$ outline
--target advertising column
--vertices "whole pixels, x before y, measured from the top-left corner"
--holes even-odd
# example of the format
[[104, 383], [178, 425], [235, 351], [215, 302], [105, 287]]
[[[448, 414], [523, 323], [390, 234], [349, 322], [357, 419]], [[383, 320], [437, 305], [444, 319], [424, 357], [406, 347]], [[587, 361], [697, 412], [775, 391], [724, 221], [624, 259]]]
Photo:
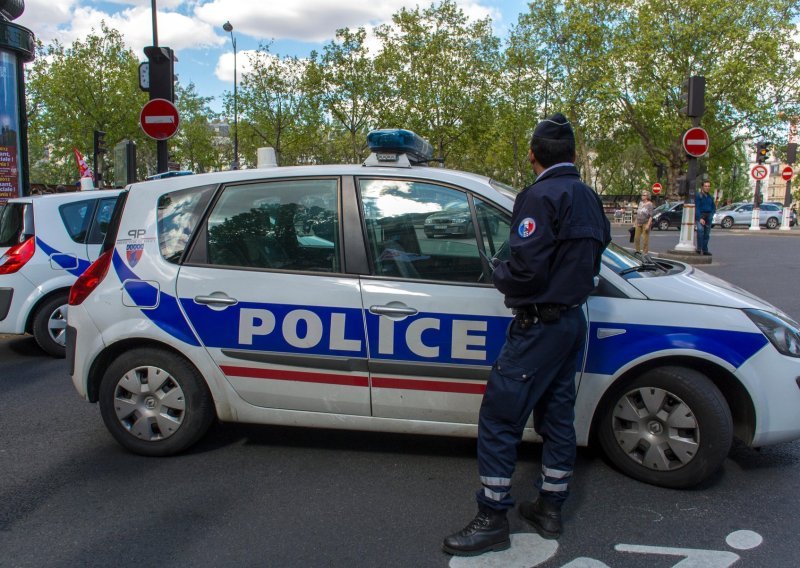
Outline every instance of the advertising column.
[[[24, 95], [24, 83], [23, 64], [34, 59], [34, 37], [30, 30], [0, 18], [0, 205], [4, 205], [8, 199], [29, 193], [27, 125]], [[4, 10], [3, 15], [9, 14]]]

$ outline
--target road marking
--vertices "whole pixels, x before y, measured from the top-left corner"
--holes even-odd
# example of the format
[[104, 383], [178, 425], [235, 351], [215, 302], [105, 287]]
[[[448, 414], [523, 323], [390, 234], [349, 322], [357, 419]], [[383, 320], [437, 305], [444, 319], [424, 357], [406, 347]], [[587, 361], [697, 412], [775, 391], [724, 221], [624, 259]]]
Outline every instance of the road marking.
[[753, 531], [747, 530], [739, 530], [729, 534], [726, 539], [728, 546], [737, 550], [748, 550], [759, 546], [763, 541], [763, 537], [759, 534]]
[[531, 568], [547, 561], [557, 553], [558, 545], [556, 541], [543, 539], [540, 535], [532, 533], [510, 534], [511, 547], [505, 551], [488, 553], [474, 557], [463, 557], [453, 556], [449, 563], [449, 568]]

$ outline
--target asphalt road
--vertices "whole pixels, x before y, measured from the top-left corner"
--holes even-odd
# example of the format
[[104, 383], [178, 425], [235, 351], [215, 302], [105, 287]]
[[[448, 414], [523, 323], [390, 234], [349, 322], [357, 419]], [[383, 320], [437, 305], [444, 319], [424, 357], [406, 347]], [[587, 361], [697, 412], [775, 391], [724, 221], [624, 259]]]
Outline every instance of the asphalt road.
[[[718, 474], [695, 490], [679, 491], [648, 486], [621, 475], [590, 449], [581, 449], [571, 498], [565, 510], [566, 532], [558, 542], [541, 540], [514, 514], [510, 515], [514, 542], [511, 551], [469, 559], [452, 559], [440, 551], [441, 537], [462, 527], [473, 515], [477, 477], [474, 440], [242, 425], [217, 425], [191, 452], [171, 458], [145, 458], [126, 453], [107, 434], [96, 406], [83, 402], [73, 390], [64, 362], [48, 358], [30, 337], [0, 337], [0, 567], [123, 566], [247, 566], [548, 567], [668, 567], [683, 561], [682, 568], [726, 566], [797, 567], [797, 511], [800, 506], [800, 441], [756, 451], [737, 445]], [[759, 294], [798, 319], [800, 310], [795, 283], [800, 264], [800, 235], [713, 231], [711, 241], [714, 263], [701, 268]], [[517, 500], [533, 496], [532, 480], [539, 470], [539, 445], [524, 443], [514, 481]], [[677, 245], [678, 232], [652, 233], [651, 251], [665, 251]], [[614, 226], [615, 241], [627, 246], [626, 227]]]

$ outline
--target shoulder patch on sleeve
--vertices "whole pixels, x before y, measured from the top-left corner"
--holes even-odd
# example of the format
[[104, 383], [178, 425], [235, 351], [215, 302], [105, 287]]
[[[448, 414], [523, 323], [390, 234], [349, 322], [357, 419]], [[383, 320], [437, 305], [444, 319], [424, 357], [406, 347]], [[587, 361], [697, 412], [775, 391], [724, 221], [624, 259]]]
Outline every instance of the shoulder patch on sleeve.
[[518, 233], [521, 238], [525, 238], [529, 237], [533, 235], [536, 229], [536, 223], [534, 219], [529, 216], [521, 221], [518, 227]]

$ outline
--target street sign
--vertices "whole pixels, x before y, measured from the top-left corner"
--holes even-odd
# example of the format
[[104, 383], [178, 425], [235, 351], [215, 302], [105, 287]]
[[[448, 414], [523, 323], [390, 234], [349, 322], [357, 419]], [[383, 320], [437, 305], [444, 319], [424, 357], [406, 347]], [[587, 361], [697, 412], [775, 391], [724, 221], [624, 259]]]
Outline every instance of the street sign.
[[782, 179], [786, 181], [790, 181], [792, 179], [793, 175], [793, 169], [791, 166], [787, 166], [782, 170], [781, 175]]
[[662, 190], [662, 184], [658, 182], [655, 182], [652, 187], [652, 193], [656, 195], [660, 194]]
[[148, 136], [157, 140], [165, 140], [173, 136], [177, 131], [179, 124], [179, 117], [177, 109], [171, 102], [165, 99], [153, 99], [144, 105], [140, 113], [140, 125], [143, 130]]
[[760, 164], [753, 167], [751, 171], [751, 176], [756, 180], [762, 180], [766, 178], [768, 173], [768, 170], [766, 166]]
[[700, 127], [693, 127], [686, 131], [683, 137], [683, 147], [686, 153], [693, 157], [700, 157], [706, 154], [709, 148], [709, 137], [706, 131]]

